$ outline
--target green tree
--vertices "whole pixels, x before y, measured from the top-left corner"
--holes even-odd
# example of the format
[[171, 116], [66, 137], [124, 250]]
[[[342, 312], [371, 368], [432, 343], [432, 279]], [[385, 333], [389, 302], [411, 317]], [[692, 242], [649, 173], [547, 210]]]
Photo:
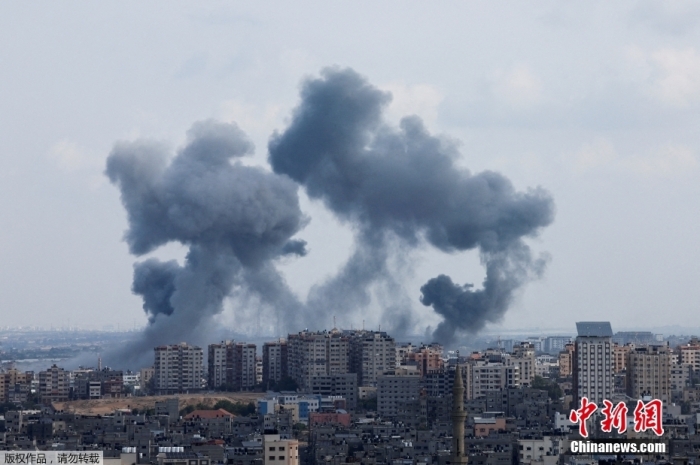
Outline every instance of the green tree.
[[255, 414], [257, 410], [255, 405], [252, 401], [246, 404], [238, 402], [235, 403], [228, 400], [221, 400], [216, 403], [213, 408], [216, 409], [223, 409], [235, 415], [242, 416], [250, 416]]
[[532, 388], [546, 391], [551, 400], [557, 400], [563, 396], [562, 391], [560, 387], [556, 382], [543, 378], [539, 376], [535, 376], [531, 384]]
[[358, 399], [357, 404], [358, 402], [358, 411], [377, 411], [377, 397], [371, 397], [364, 399]]
[[297, 391], [299, 387], [296, 381], [288, 376], [284, 376], [279, 381], [270, 383], [270, 390], [277, 391], [277, 392], [284, 391]]

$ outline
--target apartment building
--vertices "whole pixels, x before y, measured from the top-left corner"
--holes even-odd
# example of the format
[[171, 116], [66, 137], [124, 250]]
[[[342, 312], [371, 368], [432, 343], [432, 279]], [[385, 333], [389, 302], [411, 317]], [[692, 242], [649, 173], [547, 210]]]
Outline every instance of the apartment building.
[[627, 365], [627, 361], [629, 353], [635, 348], [634, 344], [629, 343], [624, 345], [613, 343], [613, 369], [614, 373], [620, 373], [626, 370]]
[[353, 410], [357, 407], [358, 385], [358, 375], [355, 373], [348, 373], [344, 374], [338, 374], [312, 377], [310, 392], [317, 395], [335, 397], [343, 397], [346, 401], [346, 405], [349, 410]]
[[357, 374], [357, 380], [360, 386], [376, 386], [378, 376], [383, 374], [388, 371], [393, 371], [396, 365], [396, 344], [394, 339], [385, 332], [373, 331], [358, 331], [351, 334], [349, 341], [350, 353], [350, 362], [349, 372]]
[[263, 465], [299, 465], [299, 442], [295, 439], [281, 439], [280, 434], [269, 434], [265, 433], [263, 443]]
[[303, 331], [297, 334], [290, 334], [288, 338], [288, 364], [289, 376], [295, 380], [301, 389], [308, 390], [311, 386], [313, 377], [349, 373], [349, 338], [338, 331], [313, 332]]
[[522, 342], [514, 346], [512, 354], [507, 355], [505, 359], [507, 366], [514, 366], [518, 368], [520, 386], [530, 386], [536, 372], [535, 346], [530, 342]]
[[67, 401], [69, 397], [70, 381], [70, 372], [62, 368], [57, 367], [54, 363], [52, 367], [45, 371], [41, 371], [38, 375], [39, 385], [39, 398], [42, 403], [48, 405], [54, 402], [60, 402]]
[[422, 345], [416, 348], [412, 351], [405, 354], [401, 364], [409, 366], [416, 366], [421, 377], [432, 371], [440, 370], [444, 367], [443, 356], [443, 347], [438, 344], [431, 344], [429, 345]]
[[208, 349], [208, 386], [212, 389], [225, 389], [235, 391], [250, 390], [257, 384], [256, 363], [256, 353], [257, 349], [255, 344], [239, 343], [232, 341], [224, 341], [218, 344], [209, 344]]
[[692, 381], [693, 371], [692, 366], [688, 364], [681, 364], [679, 365], [671, 363], [669, 370], [670, 373], [669, 386], [670, 391], [681, 391], [685, 388], [690, 386]]
[[189, 345], [185, 342], [175, 345], [158, 346], [154, 350], [155, 356], [153, 382], [155, 393], [162, 395], [191, 392], [201, 390], [203, 377], [203, 350], [199, 347]]
[[[427, 373], [423, 379], [423, 386], [428, 397], [439, 398], [447, 397], [451, 395], [454, 384], [454, 377], [456, 371], [454, 367], [445, 368]], [[460, 372], [463, 380], [464, 392], [464, 401], [472, 399], [472, 368], [471, 364], [460, 364]]]
[[13, 368], [4, 372], [0, 372], [0, 403], [20, 403], [26, 401], [31, 389], [31, 383], [34, 378], [34, 373], [30, 371], [26, 372], [22, 372]]
[[574, 344], [570, 343], [565, 345], [563, 350], [559, 352], [558, 361], [559, 368], [559, 372], [561, 377], [567, 377], [572, 375], [573, 369], [573, 364]]
[[286, 340], [281, 340], [273, 342], [267, 342], [263, 345], [262, 352], [262, 383], [265, 386], [278, 381], [284, 377], [289, 376], [288, 363], [288, 346]]
[[680, 364], [686, 364], [691, 365], [694, 371], [696, 372], [700, 371], [700, 341], [694, 337], [689, 343], [684, 345], [680, 346]]
[[666, 346], [644, 346], [635, 348], [628, 353], [627, 360], [627, 395], [635, 399], [641, 399], [644, 395], [664, 401], [670, 401], [670, 349]]
[[520, 364], [516, 363], [510, 365], [501, 363], [490, 363], [483, 361], [474, 361], [470, 363], [471, 367], [471, 394], [469, 398], [476, 398], [485, 396], [487, 392], [501, 389], [507, 387], [515, 387], [521, 385], [520, 376]]
[[569, 336], [549, 336], [545, 338], [544, 351], [548, 353], [553, 355], [557, 355], [560, 351], [565, 350], [565, 347], [572, 342], [572, 338]]
[[394, 374], [379, 375], [377, 382], [377, 410], [379, 415], [383, 417], [392, 417], [398, 414], [402, 410], [404, 404], [418, 399], [420, 394], [421, 386], [421, 378], [417, 370], [403, 369], [397, 369]]
[[576, 322], [578, 336], [576, 336], [573, 361], [574, 389], [577, 404], [583, 396], [599, 405], [603, 405], [603, 400], [611, 398], [614, 392], [612, 328], [609, 322]]

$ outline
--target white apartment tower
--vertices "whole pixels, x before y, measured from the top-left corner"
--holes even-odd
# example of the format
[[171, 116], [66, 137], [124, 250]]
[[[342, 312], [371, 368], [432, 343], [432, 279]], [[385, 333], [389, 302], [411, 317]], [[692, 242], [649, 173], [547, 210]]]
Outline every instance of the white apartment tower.
[[614, 382], [613, 371], [614, 367], [613, 356], [612, 330], [609, 322], [576, 322], [578, 336], [575, 341], [573, 364], [574, 387], [577, 403], [583, 397], [587, 397], [589, 401], [593, 402], [602, 407], [604, 399], [611, 399], [614, 391]]
[[154, 375], [154, 388], [157, 394], [174, 394], [202, 390], [203, 366], [203, 352], [200, 347], [192, 346], [185, 343], [175, 345], [159, 346], [155, 348]]

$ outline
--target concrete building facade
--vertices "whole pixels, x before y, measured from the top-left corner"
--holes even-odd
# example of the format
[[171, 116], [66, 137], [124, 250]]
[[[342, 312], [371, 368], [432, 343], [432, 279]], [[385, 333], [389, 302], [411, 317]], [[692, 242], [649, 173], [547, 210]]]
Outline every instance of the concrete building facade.
[[313, 377], [349, 373], [349, 338], [343, 335], [338, 330], [313, 333], [306, 331], [289, 335], [288, 340], [288, 364], [289, 376], [294, 379], [302, 390], [308, 390], [311, 386]]
[[238, 343], [231, 341], [224, 341], [218, 344], [209, 344], [208, 349], [208, 385], [210, 389], [225, 389], [235, 391], [251, 390], [257, 383], [256, 368], [256, 344]]
[[363, 386], [376, 386], [378, 377], [388, 371], [393, 371], [396, 365], [396, 344], [394, 339], [385, 332], [373, 331], [357, 331], [350, 336], [350, 372], [357, 373], [358, 385]]
[[386, 374], [378, 377], [377, 394], [377, 410], [379, 415], [383, 417], [391, 417], [396, 415], [401, 407], [401, 404], [417, 400], [420, 394], [421, 386], [421, 379], [417, 370], [396, 370], [395, 374]]
[[635, 348], [628, 353], [626, 370], [627, 376], [627, 395], [635, 399], [640, 399], [644, 396], [650, 396], [656, 399], [660, 399], [665, 402], [670, 400], [670, 349], [666, 346], [644, 346]]
[[66, 370], [53, 365], [49, 370], [39, 372], [38, 376], [39, 382], [39, 397], [41, 402], [48, 405], [53, 402], [60, 402], [67, 401], [69, 397], [70, 381], [70, 373]]
[[575, 350], [573, 359], [574, 391], [576, 402], [585, 397], [599, 405], [603, 405], [603, 400], [611, 398], [614, 392], [612, 330], [609, 322], [576, 322], [578, 335], [575, 341]]
[[277, 382], [283, 378], [289, 376], [288, 365], [288, 346], [286, 340], [280, 340], [273, 342], [268, 342], [263, 345], [262, 352], [262, 382], [265, 387], [272, 382]]
[[155, 354], [153, 382], [155, 393], [163, 395], [180, 393], [195, 392], [202, 389], [203, 369], [203, 352], [200, 347], [192, 346], [185, 343], [175, 345], [159, 346], [154, 349]]

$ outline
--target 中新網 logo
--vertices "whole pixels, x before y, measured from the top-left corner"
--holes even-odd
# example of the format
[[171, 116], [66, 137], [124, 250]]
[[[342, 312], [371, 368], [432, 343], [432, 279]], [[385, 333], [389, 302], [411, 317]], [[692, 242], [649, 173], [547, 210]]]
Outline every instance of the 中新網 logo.
[[[646, 403], [639, 399], [633, 413], [634, 427], [634, 432], [643, 432], [649, 430], [653, 431], [657, 436], [662, 436], [664, 432], [662, 422], [662, 401], [658, 399], [654, 399]], [[624, 402], [620, 402], [615, 406], [610, 400], [603, 400], [604, 406], [601, 410], [603, 417], [601, 421], [601, 430], [604, 432], [611, 432], [614, 428], [620, 433], [624, 433], [627, 429], [627, 421], [628, 407]], [[581, 400], [581, 408], [571, 411], [569, 417], [570, 421], [579, 425], [579, 434], [583, 437], [588, 437], [588, 430], [585, 422], [598, 410], [598, 406], [594, 402], [590, 402], [585, 396]]]

